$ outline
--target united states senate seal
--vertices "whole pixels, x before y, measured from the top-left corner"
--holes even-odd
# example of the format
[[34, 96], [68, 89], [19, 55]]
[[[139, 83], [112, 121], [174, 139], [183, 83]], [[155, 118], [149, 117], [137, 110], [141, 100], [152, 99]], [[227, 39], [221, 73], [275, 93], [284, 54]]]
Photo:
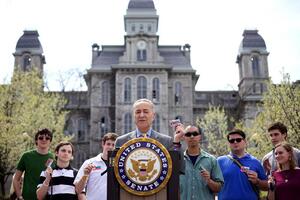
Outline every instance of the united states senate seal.
[[144, 196], [152, 195], [158, 192], [165, 187], [172, 174], [172, 160], [168, 151], [161, 143], [153, 139], [149, 138], [136, 138], [129, 141], [123, 145], [118, 151], [115, 158], [114, 165], [114, 171], [117, 179], [120, 185], [127, 191], [135, 195]]

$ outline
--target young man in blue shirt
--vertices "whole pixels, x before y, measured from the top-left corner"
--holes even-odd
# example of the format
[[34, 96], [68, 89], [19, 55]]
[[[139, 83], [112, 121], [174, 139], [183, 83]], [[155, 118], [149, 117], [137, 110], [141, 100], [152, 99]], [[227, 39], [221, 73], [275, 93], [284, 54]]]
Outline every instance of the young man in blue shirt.
[[221, 168], [224, 178], [225, 182], [221, 190], [218, 195], [218, 200], [257, 200], [259, 195], [259, 190], [268, 190], [267, 176], [266, 176], [263, 168], [259, 160], [254, 157], [246, 152], [246, 145], [247, 147], [246, 136], [242, 130], [236, 129], [227, 134], [227, 138], [231, 151], [228, 155], [225, 155], [218, 158], [218, 162]]

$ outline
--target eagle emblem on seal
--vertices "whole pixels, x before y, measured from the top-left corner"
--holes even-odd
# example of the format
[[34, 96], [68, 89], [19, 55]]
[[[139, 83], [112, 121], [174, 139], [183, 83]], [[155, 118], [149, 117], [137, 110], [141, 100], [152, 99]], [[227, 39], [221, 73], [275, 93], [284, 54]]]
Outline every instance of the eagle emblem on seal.
[[158, 173], [157, 169], [154, 169], [154, 167], [156, 160], [150, 160], [152, 159], [144, 160], [138, 160], [130, 159], [132, 165], [132, 169], [128, 169], [127, 171], [129, 176], [132, 178], [143, 182], [144, 181], [150, 180], [152, 177]]

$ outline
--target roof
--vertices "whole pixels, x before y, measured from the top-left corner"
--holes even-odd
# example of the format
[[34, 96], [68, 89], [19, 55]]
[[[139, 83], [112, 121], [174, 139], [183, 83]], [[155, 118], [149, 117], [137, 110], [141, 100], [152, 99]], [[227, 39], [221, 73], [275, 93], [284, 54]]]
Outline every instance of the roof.
[[258, 30], [244, 30], [243, 35], [244, 38], [243, 39], [241, 45], [242, 48], [266, 48], [266, 45], [264, 39], [258, 34]]
[[153, 0], [130, 0], [129, 4], [128, 5], [128, 9], [155, 9], [154, 3]]
[[[164, 64], [169, 65], [173, 67], [173, 69], [180, 70], [189, 70], [187, 71], [193, 70], [188, 58], [183, 54], [185, 53], [181, 50], [181, 46], [159, 46], [159, 54], [164, 60]], [[114, 65], [119, 64], [119, 58], [124, 55], [125, 47], [123, 46], [102, 46], [102, 50], [98, 56], [93, 57], [93, 59], [92, 68], [105, 69], [111, 69], [111, 66]]]
[[38, 38], [39, 36], [38, 32], [36, 30], [28, 31], [25, 30], [23, 34], [18, 41], [16, 47], [16, 49], [23, 48], [42, 48], [41, 45], [41, 44]]

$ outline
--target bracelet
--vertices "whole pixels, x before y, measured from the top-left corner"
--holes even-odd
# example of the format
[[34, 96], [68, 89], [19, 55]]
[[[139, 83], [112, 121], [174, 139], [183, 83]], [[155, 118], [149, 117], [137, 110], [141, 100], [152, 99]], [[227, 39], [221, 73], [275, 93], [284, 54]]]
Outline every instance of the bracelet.
[[84, 178], [88, 179], [89, 177], [89, 175], [83, 175]]

